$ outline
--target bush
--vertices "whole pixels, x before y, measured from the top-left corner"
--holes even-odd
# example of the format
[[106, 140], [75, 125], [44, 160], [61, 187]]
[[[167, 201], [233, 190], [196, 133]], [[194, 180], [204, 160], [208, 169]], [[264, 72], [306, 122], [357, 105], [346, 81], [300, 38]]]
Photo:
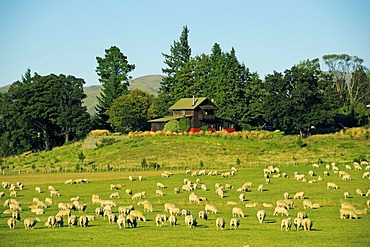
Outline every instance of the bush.
[[307, 146], [307, 143], [303, 142], [302, 138], [299, 138], [296, 143], [298, 146], [302, 148]]
[[179, 132], [188, 132], [190, 129], [190, 120], [186, 117], [184, 115], [184, 117], [180, 119], [178, 123], [179, 123]]
[[169, 121], [169, 122], [165, 124], [163, 131], [164, 132], [170, 131], [171, 132], [179, 132], [179, 122], [176, 120], [173, 120]]

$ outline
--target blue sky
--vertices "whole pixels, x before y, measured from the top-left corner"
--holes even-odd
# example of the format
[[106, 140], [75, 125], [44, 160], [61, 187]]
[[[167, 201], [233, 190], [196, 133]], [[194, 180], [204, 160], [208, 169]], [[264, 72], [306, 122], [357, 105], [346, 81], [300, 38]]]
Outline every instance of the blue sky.
[[257, 71], [262, 78], [275, 70], [281, 72], [306, 59], [320, 58], [324, 55], [333, 53], [355, 55], [364, 59], [364, 65], [370, 68], [370, 0], [313, 0], [309, 1], [297, 0], [208, 0], [159, 0], [155, 1], [127, 0], [0, 0], [0, 86], [9, 84], [21, 78], [27, 68], [42, 75], [53, 73], [69, 75], [84, 78], [88, 86], [99, 84], [95, 70], [97, 65], [96, 56], [104, 57], [104, 50], [114, 45], [119, 47], [128, 58], [129, 62], [136, 64], [136, 70], [129, 75], [136, 77], [152, 74], [161, 74], [161, 70], [164, 66], [162, 53], [168, 53], [173, 41], [179, 39], [183, 26], [187, 25], [190, 30], [189, 41], [193, 56], [203, 53], [209, 54], [214, 43], [219, 43], [224, 51], [229, 51], [234, 46], [239, 61], [244, 63], [252, 71]]

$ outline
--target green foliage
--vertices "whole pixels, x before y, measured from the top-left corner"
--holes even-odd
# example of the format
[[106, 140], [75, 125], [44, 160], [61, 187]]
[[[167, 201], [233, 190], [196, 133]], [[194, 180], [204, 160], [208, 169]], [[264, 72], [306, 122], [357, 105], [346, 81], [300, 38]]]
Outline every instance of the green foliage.
[[144, 170], [145, 169], [149, 166], [148, 165], [145, 158], [143, 158], [141, 162], [141, 166]]
[[199, 162], [199, 169], [202, 169], [204, 166], [204, 164], [202, 160]]
[[179, 120], [179, 132], [188, 132], [190, 129], [190, 120], [186, 117], [185, 116]]
[[122, 53], [118, 47], [113, 46], [105, 50], [105, 58], [96, 57], [98, 65], [96, 71], [99, 77], [99, 80], [102, 85], [100, 98], [98, 96], [97, 114], [99, 118], [99, 123], [101, 128], [106, 129], [111, 129], [107, 122], [109, 118], [106, 112], [117, 98], [122, 95], [128, 94], [129, 81], [131, 78], [128, 74], [135, 69], [135, 64], [129, 64], [126, 56]]
[[300, 148], [306, 147], [307, 146], [307, 142], [306, 144], [302, 139], [303, 138], [299, 138], [296, 143]]
[[78, 158], [81, 162], [82, 166], [84, 163], [84, 159], [85, 161], [86, 157], [83, 152], [84, 151], [82, 151], [78, 153]]
[[113, 126], [115, 131], [125, 133], [136, 131], [143, 131], [149, 129], [150, 125], [149, 126], [148, 120], [152, 119], [155, 115], [154, 104], [154, 95], [136, 89], [129, 92], [131, 93], [119, 97], [113, 102], [110, 108], [106, 112], [107, 116], [109, 116], [108, 122]]
[[168, 131], [173, 132], [179, 132], [179, 121], [175, 120], [171, 120], [165, 124], [164, 129], [163, 131], [166, 132]]

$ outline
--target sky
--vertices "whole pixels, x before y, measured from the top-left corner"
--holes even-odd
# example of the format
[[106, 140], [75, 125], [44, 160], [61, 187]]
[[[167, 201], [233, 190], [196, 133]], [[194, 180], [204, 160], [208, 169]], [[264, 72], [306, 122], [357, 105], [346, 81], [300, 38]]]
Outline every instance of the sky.
[[346, 54], [364, 59], [364, 65], [370, 69], [370, 1], [365, 0], [222, 0], [79, 0], [0, 0], [0, 87], [20, 79], [28, 68], [41, 75], [56, 74], [72, 75], [84, 79], [87, 85], [100, 85], [96, 71], [97, 66], [96, 57], [104, 57], [106, 50], [113, 46], [119, 47], [122, 53], [127, 56], [130, 64], [136, 64], [136, 69], [129, 74], [134, 78], [147, 75], [160, 74], [165, 66], [162, 53], [170, 54], [170, 46], [178, 40], [185, 25], [189, 28], [189, 43], [192, 50], [192, 56], [211, 53], [212, 46], [217, 42], [226, 53], [234, 48], [239, 62], [243, 63], [253, 72], [257, 72], [261, 78], [276, 71], [281, 72], [304, 60], [318, 58], [328, 54]]

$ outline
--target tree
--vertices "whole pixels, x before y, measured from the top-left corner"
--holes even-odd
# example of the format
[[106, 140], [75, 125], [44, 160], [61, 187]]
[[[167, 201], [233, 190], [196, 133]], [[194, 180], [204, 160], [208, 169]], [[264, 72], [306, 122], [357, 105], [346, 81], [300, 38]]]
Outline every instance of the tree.
[[96, 71], [99, 77], [99, 80], [102, 85], [102, 91], [100, 97], [98, 97], [98, 104], [96, 108], [100, 126], [102, 128], [111, 129], [108, 121], [109, 117], [106, 115], [106, 111], [110, 108], [112, 104], [119, 96], [128, 94], [129, 90], [129, 81], [131, 78], [128, 74], [135, 69], [135, 64], [129, 64], [126, 56], [122, 53], [118, 47], [113, 46], [110, 48], [105, 50], [105, 58], [96, 57], [98, 65]]
[[358, 105], [361, 104], [364, 106], [367, 104], [370, 97], [370, 81], [366, 74], [370, 71], [363, 64], [363, 59], [356, 56], [350, 56], [346, 54], [331, 54], [323, 56], [324, 62], [333, 78], [335, 82], [336, 89], [338, 96], [339, 108], [340, 106], [343, 113], [347, 111], [351, 119], [351, 126], [356, 125], [356, 116], [355, 109], [359, 109]]
[[141, 131], [148, 130], [150, 126], [149, 125], [148, 120], [152, 119], [155, 115], [154, 108], [154, 97], [152, 94], [136, 89], [130, 92], [129, 94], [120, 96], [113, 102], [111, 106], [106, 112], [106, 113], [109, 118], [108, 122], [113, 126], [115, 131], [126, 133], [133, 131]]
[[166, 74], [166, 75], [162, 80], [158, 96], [158, 110], [159, 114], [163, 116], [168, 114], [168, 108], [179, 99], [179, 95], [177, 95], [178, 92], [182, 92], [185, 87], [184, 82], [188, 79], [187, 74], [177, 75], [186, 65], [190, 66], [189, 62], [191, 58], [191, 49], [189, 45], [188, 40], [189, 30], [187, 26], [184, 26], [179, 41], [174, 41], [170, 48], [170, 54], [166, 54], [162, 53], [164, 58], [164, 62], [167, 67], [162, 69], [162, 72]]
[[188, 132], [190, 129], [190, 120], [186, 117], [185, 116], [183, 117], [179, 120], [179, 132]]
[[285, 75], [275, 72], [271, 75], [266, 76], [265, 81], [265, 86], [267, 93], [265, 104], [265, 116], [268, 121], [273, 124], [275, 128], [281, 129], [287, 133], [300, 133], [301, 137], [306, 136], [312, 126], [323, 126], [333, 124], [337, 109], [334, 97], [334, 84], [330, 77], [321, 72], [317, 59], [302, 62], [285, 71]]

